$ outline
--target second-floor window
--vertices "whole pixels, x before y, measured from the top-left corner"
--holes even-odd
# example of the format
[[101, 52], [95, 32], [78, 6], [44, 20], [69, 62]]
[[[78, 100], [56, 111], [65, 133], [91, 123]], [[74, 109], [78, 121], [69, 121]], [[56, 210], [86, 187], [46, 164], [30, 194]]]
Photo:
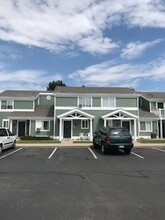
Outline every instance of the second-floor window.
[[79, 97], [79, 106], [84, 107], [91, 107], [92, 105], [92, 101], [91, 97]]
[[1, 103], [1, 109], [13, 109], [13, 101], [11, 100], [2, 100]]
[[106, 97], [102, 98], [102, 107], [115, 107], [115, 101], [113, 97]]

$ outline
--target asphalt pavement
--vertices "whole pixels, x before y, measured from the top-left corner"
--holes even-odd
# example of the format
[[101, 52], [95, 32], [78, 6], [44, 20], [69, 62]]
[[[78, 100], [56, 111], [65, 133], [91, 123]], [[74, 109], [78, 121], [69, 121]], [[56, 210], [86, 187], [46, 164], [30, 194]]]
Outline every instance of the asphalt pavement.
[[17, 149], [4, 151], [0, 158], [0, 207], [2, 220], [93, 220], [164, 220], [165, 212], [165, 174], [165, 148], [161, 147], [139, 148], [134, 148], [130, 155], [126, 155], [121, 152], [114, 154], [103, 155], [99, 149], [87, 148], [53, 148], [48, 146], [40, 148], [21, 148], [17, 147]]

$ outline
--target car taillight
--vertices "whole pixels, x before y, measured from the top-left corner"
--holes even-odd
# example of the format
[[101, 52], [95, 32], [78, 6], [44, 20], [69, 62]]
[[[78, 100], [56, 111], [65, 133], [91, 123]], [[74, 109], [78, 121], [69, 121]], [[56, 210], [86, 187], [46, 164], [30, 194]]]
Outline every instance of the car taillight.
[[107, 144], [109, 144], [111, 140], [110, 141], [110, 137], [106, 137], [105, 141], [106, 141]]
[[131, 137], [131, 143], [133, 144], [134, 139]]

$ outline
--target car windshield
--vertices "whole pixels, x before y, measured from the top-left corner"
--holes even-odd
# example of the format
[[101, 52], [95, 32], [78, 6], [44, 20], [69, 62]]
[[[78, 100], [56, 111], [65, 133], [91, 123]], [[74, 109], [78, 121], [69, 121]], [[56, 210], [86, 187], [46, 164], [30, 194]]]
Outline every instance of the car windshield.
[[123, 135], [129, 135], [130, 134], [128, 130], [129, 129], [123, 128], [110, 128], [109, 131], [110, 134], [113, 135], [118, 135], [123, 134], [121, 135], [125, 134]]
[[7, 136], [7, 133], [5, 129], [0, 129], [0, 136]]

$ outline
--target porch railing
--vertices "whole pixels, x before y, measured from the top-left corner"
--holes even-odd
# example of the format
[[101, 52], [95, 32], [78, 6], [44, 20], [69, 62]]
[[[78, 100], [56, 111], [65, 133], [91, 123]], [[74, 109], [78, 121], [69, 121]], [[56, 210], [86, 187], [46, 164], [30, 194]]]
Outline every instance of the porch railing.
[[160, 117], [158, 118], [165, 118], [165, 109], [159, 109], [161, 108], [158, 109], [153, 111], [155, 115], [156, 114], [158, 116]]

